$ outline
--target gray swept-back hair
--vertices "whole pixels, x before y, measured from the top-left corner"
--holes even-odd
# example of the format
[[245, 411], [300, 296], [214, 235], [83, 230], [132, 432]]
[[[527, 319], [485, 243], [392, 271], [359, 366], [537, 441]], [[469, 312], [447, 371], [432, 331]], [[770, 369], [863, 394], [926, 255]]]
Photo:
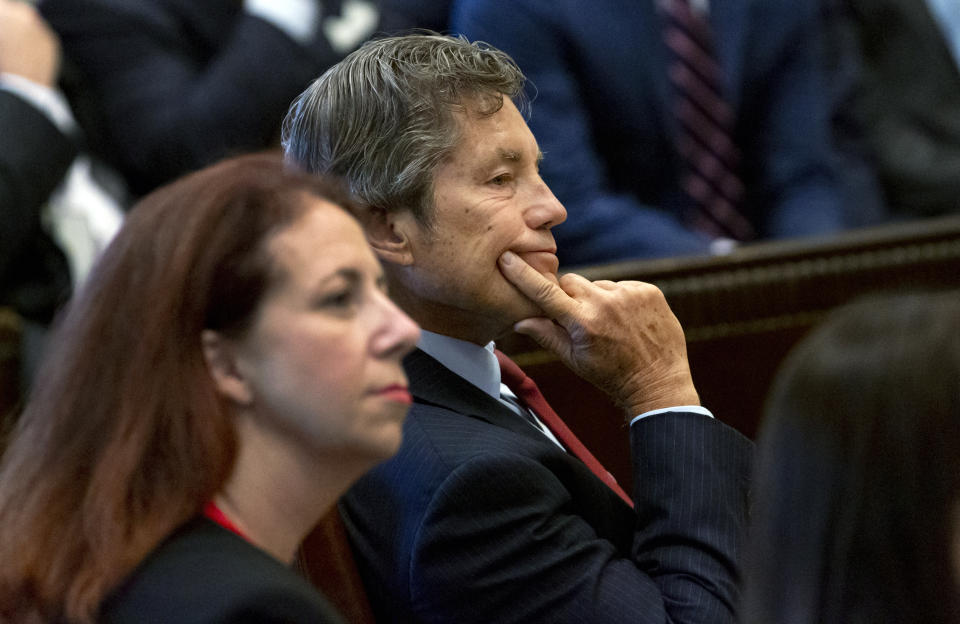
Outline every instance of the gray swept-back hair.
[[389, 211], [410, 210], [420, 223], [430, 225], [432, 216], [433, 179], [436, 167], [453, 151], [462, 133], [453, 113], [469, 103], [471, 112], [490, 115], [501, 109], [505, 95], [525, 110], [524, 75], [507, 54], [481, 42], [431, 33], [391, 37], [369, 41], [314, 81], [293, 103], [283, 123], [283, 145], [287, 158], [311, 172], [334, 173], [345, 179], [360, 202]]

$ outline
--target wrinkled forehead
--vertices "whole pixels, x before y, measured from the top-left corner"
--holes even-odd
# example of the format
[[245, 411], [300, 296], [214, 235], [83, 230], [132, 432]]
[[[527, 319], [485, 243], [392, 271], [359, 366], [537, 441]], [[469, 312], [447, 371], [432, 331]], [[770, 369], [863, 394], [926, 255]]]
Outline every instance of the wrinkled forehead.
[[539, 163], [542, 155], [536, 140], [525, 120], [511, 100], [505, 98], [499, 107], [491, 113], [468, 106], [452, 113], [456, 126], [456, 140], [443, 162], [448, 163], [453, 160], [461, 160], [463, 164], [471, 164], [482, 168], [484, 164], [495, 162], [523, 163], [528, 159]]

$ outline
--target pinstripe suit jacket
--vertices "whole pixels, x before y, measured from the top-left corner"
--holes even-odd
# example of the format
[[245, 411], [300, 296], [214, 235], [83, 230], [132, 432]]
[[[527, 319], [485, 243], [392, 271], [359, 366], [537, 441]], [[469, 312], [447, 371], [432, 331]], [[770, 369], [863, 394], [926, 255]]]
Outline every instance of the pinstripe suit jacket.
[[636, 511], [626, 505], [573, 456], [568, 455], [501, 404], [418, 350], [404, 360], [415, 402], [405, 424], [403, 445], [397, 455], [365, 476], [343, 497], [341, 508], [374, 611], [381, 622], [675, 622], [732, 623], [739, 539], [746, 514], [746, 491], [753, 444], [731, 428], [697, 413], [652, 415], [631, 426]]

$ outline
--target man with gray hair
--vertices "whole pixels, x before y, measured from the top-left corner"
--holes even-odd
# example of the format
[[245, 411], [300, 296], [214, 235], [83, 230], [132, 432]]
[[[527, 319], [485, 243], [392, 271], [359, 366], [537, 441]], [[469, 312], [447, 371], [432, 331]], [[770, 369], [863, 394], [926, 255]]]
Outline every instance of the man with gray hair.
[[[733, 622], [736, 599], [736, 559], [745, 516], [751, 443], [701, 407], [689, 370], [683, 331], [657, 288], [638, 282], [591, 282], [573, 273], [560, 276], [551, 228], [565, 220], [566, 212], [539, 176], [540, 151], [521, 114], [524, 75], [504, 52], [461, 39], [430, 34], [372, 40], [322, 76], [295, 101], [283, 125], [286, 155], [308, 169], [341, 174], [366, 208], [361, 216], [370, 242], [383, 263], [391, 295], [425, 330], [417, 351], [404, 360], [413, 399], [400, 452], [362, 479], [342, 499], [341, 509], [375, 614], [383, 622]], [[494, 349], [493, 341], [513, 329], [528, 335], [559, 356], [575, 372], [605, 391], [629, 416], [634, 473], [632, 500], [564, 427], [516, 366]]]

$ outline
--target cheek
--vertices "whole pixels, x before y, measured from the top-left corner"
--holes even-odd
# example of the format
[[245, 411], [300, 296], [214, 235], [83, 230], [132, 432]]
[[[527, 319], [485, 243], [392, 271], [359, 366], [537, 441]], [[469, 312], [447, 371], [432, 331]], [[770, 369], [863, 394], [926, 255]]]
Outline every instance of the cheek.
[[497, 263], [500, 256], [506, 250], [513, 249], [516, 245], [516, 237], [506, 224], [502, 223], [494, 225], [488, 225], [469, 238], [456, 250], [453, 261], [462, 265], [464, 272], [471, 273], [481, 279], [488, 280], [502, 278]]
[[363, 348], [361, 344], [349, 340], [347, 335], [312, 344], [305, 342], [295, 346], [298, 351], [295, 361], [300, 362], [300, 370], [310, 377], [303, 381], [326, 389], [329, 394], [355, 395], [363, 382], [363, 372], [365, 365]]
[[341, 447], [356, 435], [357, 418], [363, 399], [363, 362], [351, 350], [340, 350], [302, 344], [287, 349], [286, 357], [275, 360], [268, 382], [271, 387], [263, 388], [264, 407], [276, 424], [293, 434], [293, 438], [316, 451], [325, 452]]
[[352, 344], [346, 335], [329, 335], [322, 338], [306, 332], [291, 332], [278, 341], [271, 356], [264, 363], [264, 376], [273, 386], [273, 394], [286, 403], [316, 402], [321, 408], [325, 404], [331, 405], [352, 401], [358, 393], [363, 381], [362, 374], [363, 364], [362, 345]]

